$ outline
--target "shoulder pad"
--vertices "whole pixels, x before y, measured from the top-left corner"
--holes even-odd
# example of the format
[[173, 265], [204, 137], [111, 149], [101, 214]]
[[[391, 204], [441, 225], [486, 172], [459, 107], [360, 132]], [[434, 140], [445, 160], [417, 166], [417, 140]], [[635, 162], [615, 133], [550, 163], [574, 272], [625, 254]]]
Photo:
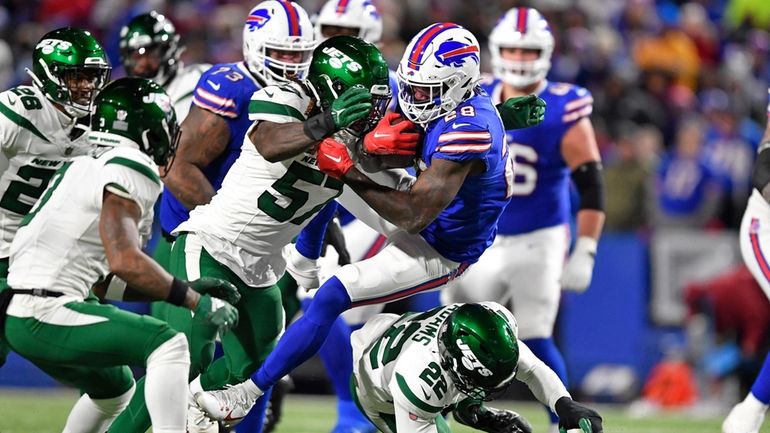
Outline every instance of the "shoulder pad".
[[564, 83], [554, 83], [548, 86], [548, 91], [552, 94], [559, 97], [563, 104], [562, 123], [572, 123], [591, 114], [593, 110], [593, 98], [590, 92], [586, 89], [576, 85]]
[[194, 104], [202, 108], [228, 118], [235, 118], [245, 111], [253, 84], [249, 79], [232, 64], [220, 64], [212, 67], [202, 74], [194, 91], [193, 100]]
[[252, 96], [249, 108], [249, 116], [250, 120], [262, 120], [280, 123], [303, 121], [306, 119], [307, 110], [310, 103], [310, 97], [299, 84], [293, 82], [277, 86], [268, 86], [257, 91]]

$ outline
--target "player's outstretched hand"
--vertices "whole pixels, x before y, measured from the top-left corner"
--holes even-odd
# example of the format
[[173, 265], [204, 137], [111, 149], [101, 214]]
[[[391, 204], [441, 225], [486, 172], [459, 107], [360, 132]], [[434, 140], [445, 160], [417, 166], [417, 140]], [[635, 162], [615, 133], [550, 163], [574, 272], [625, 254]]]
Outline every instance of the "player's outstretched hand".
[[496, 106], [506, 130], [519, 129], [535, 126], [544, 120], [546, 105], [545, 101], [534, 94], [531, 94], [526, 96], [510, 98], [504, 102]]
[[561, 433], [566, 433], [567, 430], [574, 429], [581, 429], [583, 433], [603, 433], [602, 422], [601, 416], [595, 411], [574, 401], [568, 397], [561, 397], [555, 404], [556, 413], [559, 417], [559, 428]]
[[204, 294], [200, 299], [197, 307], [194, 312], [194, 319], [206, 323], [210, 328], [214, 329], [221, 334], [236, 326], [238, 322], [238, 313], [237, 309], [225, 301], [221, 299]]
[[353, 162], [350, 157], [347, 149], [345, 145], [330, 137], [323, 140], [320, 144], [317, 151], [317, 165], [319, 169], [326, 174], [337, 179], [341, 179], [353, 166]]
[[337, 129], [342, 129], [347, 127], [358, 120], [362, 119], [368, 115], [372, 107], [372, 95], [368, 90], [362, 87], [351, 87], [346, 90], [336, 99], [332, 102], [330, 107], [332, 119]]
[[187, 284], [194, 290], [202, 295], [208, 294], [215, 298], [219, 298], [231, 304], [236, 304], [240, 301], [241, 296], [237, 288], [232, 283], [218, 278], [210, 277], [203, 277], [192, 281], [188, 281]]
[[364, 137], [364, 151], [369, 154], [376, 155], [415, 155], [420, 136], [415, 124], [396, 113], [387, 113], [380, 121], [374, 129]]
[[532, 428], [528, 421], [519, 414], [513, 411], [494, 408], [483, 406], [480, 402], [472, 401], [469, 399], [459, 403], [454, 412], [455, 419], [460, 423], [489, 433], [532, 433]]

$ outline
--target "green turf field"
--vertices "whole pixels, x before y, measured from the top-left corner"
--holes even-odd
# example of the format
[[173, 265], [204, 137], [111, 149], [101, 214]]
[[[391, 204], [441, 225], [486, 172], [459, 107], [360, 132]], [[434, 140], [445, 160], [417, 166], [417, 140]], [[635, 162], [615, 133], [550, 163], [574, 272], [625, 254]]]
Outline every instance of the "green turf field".
[[[0, 433], [60, 433], [69, 410], [77, 396], [74, 392], [58, 391], [15, 391], [7, 390], [0, 390]], [[631, 419], [619, 408], [601, 407], [600, 411], [605, 418], [605, 432], [612, 433], [718, 433], [721, 419], [717, 418], [702, 420], [695, 420], [685, 415], [668, 414], [660, 415], [648, 420]], [[334, 402], [330, 397], [314, 397], [289, 395], [283, 420], [276, 433], [327, 433], [335, 421]], [[536, 432], [544, 432], [545, 417], [539, 406], [529, 403], [512, 405], [509, 401], [501, 406], [513, 408], [526, 416], [532, 423]], [[471, 432], [467, 428], [453, 424], [453, 432]], [[766, 425], [762, 432], [770, 432], [770, 426]]]

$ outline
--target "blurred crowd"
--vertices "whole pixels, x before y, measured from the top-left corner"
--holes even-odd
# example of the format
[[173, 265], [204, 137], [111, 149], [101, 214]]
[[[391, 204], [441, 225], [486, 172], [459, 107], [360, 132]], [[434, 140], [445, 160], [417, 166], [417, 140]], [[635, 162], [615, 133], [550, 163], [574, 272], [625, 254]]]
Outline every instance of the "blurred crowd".
[[[384, 19], [383, 51], [391, 66], [397, 65], [407, 41], [428, 23], [446, 20], [459, 22], [475, 33], [482, 44], [501, 13], [513, 6], [535, 6], [548, 17], [557, 42], [550, 79], [585, 85], [595, 96], [593, 119], [605, 162], [608, 189], [607, 230], [626, 231], [663, 226], [718, 229], [737, 227], [750, 191], [751, 164], [765, 124], [770, 66], [770, 2], [759, 0], [541, 0], [528, 2], [512, 0], [374, 0]], [[31, 48], [41, 35], [52, 28], [71, 24], [91, 30], [104, 44], [115, 67], [112, 78], [122, 76], [117, 47], [120, 28], [134, 15], [154, 8], [170, 16], [183, 36], [185, 62], [233, 62], [241, 58], [241, 34], [244, 17], [256, 1], [228, 0], [143, 0], [4, 0], [0, 8], [0, 89], [29, 80], [23, 69], [30, 64]], [[311, 15], [320, 9], [323, 0], [299, 0]], [[489, 71], [487, 55], [481, 69]]]

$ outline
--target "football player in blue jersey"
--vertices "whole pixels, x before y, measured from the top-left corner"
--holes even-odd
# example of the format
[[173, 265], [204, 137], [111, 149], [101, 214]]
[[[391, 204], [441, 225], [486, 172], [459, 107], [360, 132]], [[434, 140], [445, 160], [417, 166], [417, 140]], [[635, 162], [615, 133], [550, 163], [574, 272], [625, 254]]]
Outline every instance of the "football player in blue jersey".
[[[511, 97], [535, 93], [545, 100], [547, 107], [544, 121], [535, 127], [507, 132], [507, 141], [516, 166], [511, 201], [501, 216], [496, 240], [463, 279], [442, 294], [447, 303], [493, 301], [510, 306], [519, 321], [521, 339], [567, 384], [565, 363], [551, 337], [558, 309], [561, 289], [583, 292], [590, 284], [598, 240], [604, 221], [604, 188], [599, 151], [589, 116], [592, 110], [592, 96], [586, 89], [570, 84], [551, 82], [546, 79], [554, 46], [554, 39], [547, 22], [539, 12], [531, 8], [513, 8], [505, 13], [493, 30], [489, 39], [495, 78], [482, 83], [495, 103]], [[565, 265], [564, 259], [569, 247], [570, 177], [574, 183], [580, 196], [580, 207], [577, 212], [577, 241]], [[558, 418], [551, 416], [554, 426]]]
[[[196, 394], [196, 400], [207, 413], [218, 419], [235, 419], [244, 414], [262, 392], [315, 353], [323, 343], [332, 324], [339, 314], [350, 307], [388, 301], [439, 288], [464, 273], [493, 241], [497, 230], [497, 221], [513, 190], [513, 166], [504, 138], [503, 124], [488, 96], [477, 84], [479, 77], [479, 44], [470, 32], [454, 23], [437, 23], [423, 30], [410, 42], [399, 66], [399, 104], [408, 119], [424, 128], [425, 135], [419, 150], [417, 136], [398, 115], [388, 115], [364, 139], [364, 147], [370, 154], [415, 154], [419, 159], [419, 173], [414, 183], [400, 190], [376, 183], [355, 167], [346, 147], [334, 138], [324, 138], [317, 151], [318, 167], [327, 174], [340, 179], [383, 219], [374, 223], [388, 235], [390, 243], [373, 257], [341, 268], [319, 288], [304, 316], [289, 327], [277, 346], [251, 380], [227, 389]], [[306, 139], [287, 139], [281, 147], [304, 147]], [[342, 204], [364, 220], [367, 216], [357, 214], [355, 204], [342, 200]]]
[[[195, 207], [209, 202], [219, 188], [226, 173], [240, 154], [246, 132], [252, 123], [248, 117], [248, 107], [252, 94], [263, 87], [303, 78], [310, 64], [311, 53], [316, 44], [313, 29], [306, 11], [294, 2], [282, 0], [269, 0], [258, 4], [249, 13], [243, 31], [243, 61], [215, 65], [203, 73], [194, 89], [189, 113], [181, 126], [183, 130], [173, 164], [166, 168], [164, 180], [165, 188], [161, 198], [160, 217], [163, 238], [157, 248], [171, 254], [172, 230], [189, 218], [189, 211]], [[111, 428], [117, 432], [145, 431], [149, 425], [144, 402], [138, 397]], [[166, 321], [173, 327], [190, 334], [190, 313], [179, 309], [154, 304], [153, 315]], [[188, 416], [188, 428], [190, 432], [217, 432], [217, 425], [192, 406]], [[210, 359], [192, 359], [191, 377], [195, 377]], [[160, 258], [161, 265], [169, 266], [170, 258]], [[197, 378], [191, 386], [200, 386]], [[270, 309], [269, 303], [265, 301], [265, 309]]]

